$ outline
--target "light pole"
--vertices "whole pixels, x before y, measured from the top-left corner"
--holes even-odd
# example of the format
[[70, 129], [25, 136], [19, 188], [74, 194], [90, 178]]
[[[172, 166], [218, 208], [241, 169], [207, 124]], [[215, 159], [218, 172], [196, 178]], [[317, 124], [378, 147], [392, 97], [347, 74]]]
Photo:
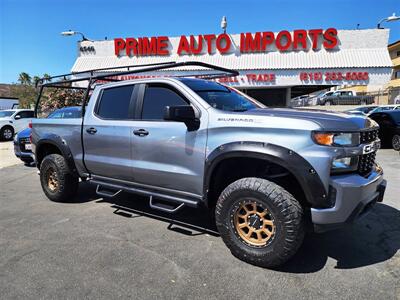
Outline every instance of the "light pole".
[[221, 22], [221, 29], [223, 30], [224, 34], [226, 33], [227, 23], [227, 21], [226, 16], [223, 16]]
[[67, 30], [69, 31], [65, 31], [61, 32], [61, 35], [64, 36], [71, 36], [76, 35], [78, 34], [82, 36], [82, 41], [93, 41], [88, 39], [84, 36], [84, 34], [82, 33], [77, 31]]
[[392, 15], [393, 16], [390, 16], [379, 21], [378, 25], [377, 23], [377, 28], [380, 29], [384, 29], [381, 27], [381, 23], [386, 22], [391, 22], [395, 21], [400, 20], [400, 16], [396, 16], [394, 12]]

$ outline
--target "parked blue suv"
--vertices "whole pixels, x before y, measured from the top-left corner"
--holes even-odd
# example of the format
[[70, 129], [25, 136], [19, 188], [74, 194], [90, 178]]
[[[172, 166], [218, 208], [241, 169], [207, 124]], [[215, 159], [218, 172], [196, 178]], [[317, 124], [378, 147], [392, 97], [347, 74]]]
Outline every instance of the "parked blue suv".
[[[32, 152], [32, 148], [30, 138], [31, 132], [31, 128], [26, 128], [15, 135], [14, 142], [14, 149], [15, 155], [23, 161], [27, 165], [33, 164], [35, 160], [34, 154]], [[67, 107], [56, 110], [50, 114], [47, 118], [57, 119], [74, 118], [81, 118], [81, 107]]]

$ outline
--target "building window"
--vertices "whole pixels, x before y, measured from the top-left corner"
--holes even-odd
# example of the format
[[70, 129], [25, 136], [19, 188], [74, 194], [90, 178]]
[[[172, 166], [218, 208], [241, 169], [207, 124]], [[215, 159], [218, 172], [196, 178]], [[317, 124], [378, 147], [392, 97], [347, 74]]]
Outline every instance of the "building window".
[[400, 77], [400, 70], [396, 71], [394, 73], [394, 79], [399, 79]]
[[397, 51], [396, 53], [396, 57], [399, 57], [400, 55], [400, 51]]

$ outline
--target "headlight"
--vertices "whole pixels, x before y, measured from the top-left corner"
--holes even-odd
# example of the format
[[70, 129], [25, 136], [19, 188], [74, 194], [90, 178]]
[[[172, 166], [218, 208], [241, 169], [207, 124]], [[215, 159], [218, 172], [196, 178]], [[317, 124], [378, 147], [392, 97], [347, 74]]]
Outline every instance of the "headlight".
[[18, 142], [18, 134], [15, 134], [14, 138], [14, 142]]
[[379, 124], [374, 120], [368, 117], [367, 119], [366, 117], [365, 124], [365, 128], [370, 128], [379, 127]]
[[338, 173], [349, 172], [357, 170], [358, 164], [358, 157], [356, 156], [354, 157], [348, 157], [338, 158], [333, 160], [332, 163], [331, 169], [332, 173]]
[[360, 142], [360, 137], [359, 133], [355, 133], [321, 132], [313, 132], [313, 139], [316, 143], [320, 145], [331, 146], [355, 146], [359, 144]]

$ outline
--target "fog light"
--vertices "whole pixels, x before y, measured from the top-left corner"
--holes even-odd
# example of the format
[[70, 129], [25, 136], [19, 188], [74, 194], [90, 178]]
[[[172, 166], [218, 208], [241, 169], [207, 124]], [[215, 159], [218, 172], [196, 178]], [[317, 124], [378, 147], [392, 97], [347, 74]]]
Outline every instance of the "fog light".
[[355, 171], [357, 168], [358, 161], [358, 157], [341, 157], [343, 158], [338, 158], [333, 160], [332, 162], [331, 171], [334, 173], [346, 172]]
[[345, 157], [343, 158], [335, 159], [332, 163], [332, 168], [336, 169], [339, 168], [348, 168], [350, 166], [351, 162], [351, 158], [349, 157]]

